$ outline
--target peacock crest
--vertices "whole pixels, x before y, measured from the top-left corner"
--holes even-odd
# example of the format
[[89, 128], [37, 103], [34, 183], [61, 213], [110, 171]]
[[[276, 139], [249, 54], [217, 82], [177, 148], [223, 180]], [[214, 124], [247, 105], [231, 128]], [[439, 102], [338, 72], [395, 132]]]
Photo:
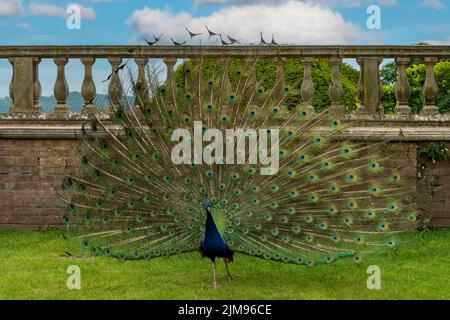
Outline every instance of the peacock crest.
[[395, 250], [400, 244], [398, 233], [415, 228], [414, 191], [403, 181], [400, 168], [388, 166], [395, 153], [387, 142], [356, 142], [343, 140], [341, 134], [352, 126], [342, 118], [343, 108], [336, 105], [318, 112], [306, 104], [293, 100], [298, 83], [287, 85], [281, 78], [270, 88], [264, 88], [256, 76], [256, 61], [247, 61], [243, 68], [230, 73], [227, 59], [221, 68], [207, 74], [202, 70], [209, 60], [197, 59], [184, 64], [182, 76], [178, 79], [170, 71], [164, 84], [159, 83], [157, 75], [149, 70], [146, 83], [131, 82], [137, 101], [122, 99], [120, 103], [111, 103], [112, 113], [111, 120], [97, 116], [82, 129], [81, 168], [65, 179], [62, 196], [68, 208], [64, 220], [69, 235], [95, 254], [127, 259], [149, 259], [201, 249], [204, 255], [214, 260], [217, 256], [231, 262], [234, 252], [266, 259], [309, 266], [329, 264], [343, 257], [352, 257], [358, 263], [364, 255], [384, 248]]

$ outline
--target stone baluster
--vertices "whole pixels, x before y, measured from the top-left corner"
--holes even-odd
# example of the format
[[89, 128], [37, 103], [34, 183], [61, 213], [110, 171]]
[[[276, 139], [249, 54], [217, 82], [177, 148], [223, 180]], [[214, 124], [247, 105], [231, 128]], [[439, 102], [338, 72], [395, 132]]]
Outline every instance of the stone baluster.
[[426, 116], [437, 115], [439, 111], [436, 105], [437, 103], [437, 98], [439, 91], [438, 86], [436, 82], [434, 68], [437, 62], [439, 61], [438, 58], [431, 58], [429, 57], [424, 59], [424, 63], [426, 67], [426, 77], [423, 89], [424, 94], [425, 98], [425, 106], [421, 109], [421, 114]]
[[167, 72], [166, 79], [164, 86], [168, 100], [170, 104], [174, 104], [175, 85], [174, 76], [174, 67], [177, 61], [177, 58], [169, 57], [167, 57], [163, 59], [163, 60], [166, 65]]
[[33, 61], [33, 99], [34, 103], [33, 108], [33, 112], [37, 113], [41, 112], [40, 103], [40, 98], [42, 93], [42, 89], [41, 84], [39, 78], [39, 65], [42, 59], [38, 58], [34, 58]]
[[303, 107], [307, 112], [311, 113], [316, 112], [312, 104], [312, 100], [314, 96], [315, 90], [314, 84], [312, 78], [312, 65], [315, 59], [309, 57], [301, 59], [304, 69], [304, 73], [303, 80], [301, 86], [301, 94], [303, 101]]
[[361, 75], [359, 87], [358, 91], [358, 95], [361, 100], [361, 107], [357, 111], [358, 113], [369, 114], [379, 114], [381, 110], [379, 106], [381, 97], [383, 93], [382, 90], [382, 86], [380, 86], [380, 75], [379, 66], [381, 62], [379, 57], [365, 57], [358, 59], [358, 63], [362, 64], [361, 71]]
[[12, 94], [14, 102], [14, 106], [9, 109], [10, 113], [30, 113], [34, 112], [33, 85], [33, 58], [13, 58], [13, 79]]
[[398, 72], [399, 76], [397, 81], [395, 85], [395, 94], [398, 104], [396, 109], [396, 113], [400, 115], [411, 115], [411, 109], [409, 105], [409, 100], [411, 96], [411, 91], [410, 86], [407, 75], [407, 69], [409, 62], [410, 64], [411, 59], [406, 57], [396, 58], [396, 63], [398, 67]]
[[89, 58], [82, 58], [81, 61], [84, 66], [85, 70], [84, 79], [82, 84], [81, 93], [84, 100], [84, 105], [82, 109], [82, 113], [95, 113], [95, 107], [93, 103], [96, 95], [96, 87], [93, 78], [92, 73], [92, 69], [95, 62], [95, 58], [87, 57]]
[[245, 60], [246, 65], [246, 69], [250, 71], [250, 73], [248, 81], [248, 85], [253, 85], [253, 86], [257, 84], [256, 70], [256, 66], [258, 61], [258, 58], [256, 57], [247, 57]]
[[284, 70], [284, 64], [286, 60], [286, 58], [281, 57], [277, 57], [273, 59], [276, 67], [276, 85], [274, 89], [274, 95], [277, 99], [281, 99], [283, 96], [282, 89], [283, 91], [283, 86], [285, 85]]
[[384, 87], [381, 78], [380, 67], [383, 61], [383, 58], [379, 58], [378, 61], [378, 73], [377, 77], [378, 81], [378, 111], [380, 115], [384, 115], [384, 107], [382, 104], [382, 100], [384, 93]]
[[138, 68], [138, 76], [137, 80], [135, 84], [135, 95], [137, 100], [136, 102], [139, 106], [143, 108], [146, 105], [149, 100], [149, 89], [147, 81], [146, 72], [146, 66], [148, 62], [148, 58], [135, 58], [135, 63], [137, 64]]
[[364, 103], [364, 60], [361, 58], [357, 58], [356, 60], [360, 67], [360, 75], [358, 85], [357, 96], [360, 101], [360, 106], [358, 110], [359, 113], [361, 110], [365, 110]]
[[53, 58], [54, 62], [57, 66], [57, 76], [54, 88], [54, 95], [56, 99], [57, 104], [54, 110], [57, 113], [68, 113], [69, 109], [67, 105], [67, 100], [69, 93], [69, 89], [65, 74], [65, 67], [68, 62], [68, 58]]
[[14, 59], [10, 58], [9, 61], [12, 67], [12, 74], [11, 81], [9, 87], [9, 95], [12, 102], [10, 106], [9, 105], [10, 110], [13, 110], [14, 108]]
[[343, 60], [342, 58], [330, 58], [331, 70], [332, 74], [331, 77], [331, 81], [329, 89], [329, 93], [332, 106], [337, 106], [341, 104], [341, 101], [343, 93], [344, 92], [342, 83], [340, 77], [340, 65], [342, 64]]
[[111, 106], [110, 111], [114, 110], [113, 105], [117, 108], [120, 104], [122, 97], [123, 91], [119, 75], [117, 71], [122, 62], [122, 58], [109, 58], [108, 61], [111, 66], [111, 76], [108, 88], [108, 93], [109, 101]]

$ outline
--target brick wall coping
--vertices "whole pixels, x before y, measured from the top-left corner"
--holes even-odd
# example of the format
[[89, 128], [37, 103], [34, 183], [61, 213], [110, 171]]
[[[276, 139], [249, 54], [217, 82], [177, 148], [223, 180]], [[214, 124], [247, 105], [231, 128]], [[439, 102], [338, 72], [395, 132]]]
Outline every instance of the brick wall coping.
[[[345, 130], [339, 137], [342, 139], [376, 141], [380, 140], [403, 141], [450, 141], [450, 120], [418, 123], [414, 121], [407, 120], [401, 121], [400, 120], [383, 122], [382, 120], [360, 118], [360, 122]], [[31, 120], [26, 117], [13, 120], [0, 120], [0, 139], [75, 139], [79, 136], [82, 124], [88, 122], [89, 116], [75, 116], [62, 119]]]

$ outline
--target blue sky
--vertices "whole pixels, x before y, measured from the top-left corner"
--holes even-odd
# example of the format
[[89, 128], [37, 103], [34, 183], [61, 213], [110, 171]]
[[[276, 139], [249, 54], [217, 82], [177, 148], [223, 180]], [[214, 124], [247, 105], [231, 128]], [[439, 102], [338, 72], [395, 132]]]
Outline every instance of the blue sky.
[[[188, 40], [184, 25], [188, 25], [193, 31], [206, 32], [202, 24], [207, 24], [212, 30], [241, 39], [245, 43], [258, 43], [260, 31], [269, 41], [273, 32], [277, 41], [281, 43], [300, 44], [412, 44], [425, 41], [435, 44], [450, 44], [450, 0], [319, 0], [311, 1], [289, 0], [182, 0], [172, 1], [150, 0], [77, 0], [72, 1], [40, 0], [0, 0], [0, 45], [18, 45], [111, 44], [143, 43], [143, 37], [151, 38], [152, 34], [164, 33], [163, 43], [169, 43], [169, 36], [178, 41]], [[69, 30], [66, 26], [66, 7], [71, 4], [77, 4], [81, 10], [81, 30]], [[369, 30], [365, 24], [369, 16], [366, 11], [368, 6], [374, 4], [379, 5], [381, 12], [381, 30]], [[54, 75], [51, 62], [46, 61], [42, 63], [42, 79], [45, 95], [51, 94]], [[10, 72], [9, 65], [4, 61], [0, 61], [0, 96], [6, 96]], [[68, 74], [71, 70], [75, 89], [81, 84], [82, 70], [78, 61], [72, 61], [68, 67]], [[99, 62], [94, 66], [101, 77], [108, 72], [108, 64]], [[204, 43], [217, 44], [217, 39], [209, 40], [205, 35], [191, 42], [195, 44]], [[99, 93], [106, 88], [99, 87]]]

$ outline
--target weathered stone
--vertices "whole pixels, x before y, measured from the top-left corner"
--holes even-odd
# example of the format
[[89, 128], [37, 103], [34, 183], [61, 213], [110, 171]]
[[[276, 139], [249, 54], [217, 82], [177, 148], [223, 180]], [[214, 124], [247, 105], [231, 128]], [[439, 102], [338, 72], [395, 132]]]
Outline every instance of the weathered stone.
[[13, 76], [13, 95], [14, 107], [9, 108], [11, 113], [29, 113], [34, 112], [33, 81], [33, 58], [13, 58], [14, 67]]

